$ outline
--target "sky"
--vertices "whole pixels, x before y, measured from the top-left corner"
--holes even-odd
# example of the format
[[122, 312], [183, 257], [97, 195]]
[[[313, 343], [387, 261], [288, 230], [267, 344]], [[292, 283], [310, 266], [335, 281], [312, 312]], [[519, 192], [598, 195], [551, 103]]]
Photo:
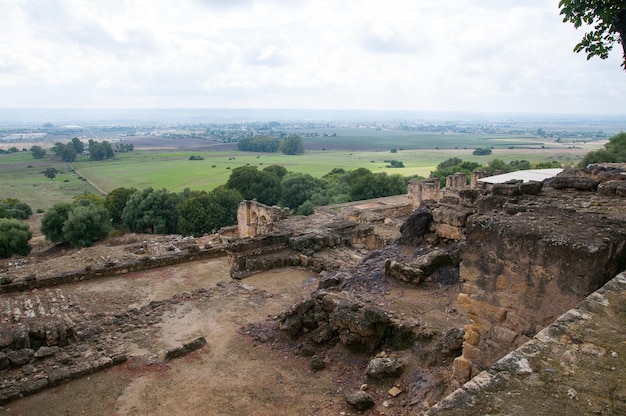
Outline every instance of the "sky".
[[561, 21], [557, 0], [196, 0], [0, 0], [0, 108], [219, 108], [330, 109], [591, 114], [626, 114], [626, 73], [620, 68], [621, 46], [616, 45], [608, 60], [589, 59], [572, 51], [585, 32]]

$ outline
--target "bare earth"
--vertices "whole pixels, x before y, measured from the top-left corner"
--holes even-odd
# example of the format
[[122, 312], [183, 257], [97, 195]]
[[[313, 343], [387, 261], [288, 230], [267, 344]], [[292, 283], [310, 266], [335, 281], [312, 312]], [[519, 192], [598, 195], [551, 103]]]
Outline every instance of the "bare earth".
[[[309, 369], [310, 359], [298, 354], [299, 343], [285, 337], [276, 338], [276, 315], [317, 289], [319, 275], [305, 269], [286, 269], [263, 273], [238, 281], [230, 280], [228, 259], [224, 257], [38, 290], [41, 297], [51, 291], [62, 294], [88, 312], [113, 315], [145, 305], [154, 300], [180, 299], [162, 315], [160, 322], [119, 340], [130, 358], [126, 363], [58, 386], [0, 407], [0, 414], [19, 415], [320, 415], [358, 414], [345, 403], [344, 394], [368, 382], [368, 391], [376, 400], [377, 406], [366, 414], [396, 415], [409, 414], [412, 410], [405, 393], [393, 398], [386, 392], [396, 384], [406, 393], [419, 370], [409, 368], [399, 380], [369, 382], [363, 374], [370, 356], [350, 354], [342, 345], [320, 347], [316, 351], [326, 362], [327, 368], [317, 373]], [[362, 300], [377, 302], [394, 316], [413, 319], [434, 330], [463, 326], [467, 322], [456, 306], [457, 286], [435, 287], [428, 290], [413, 288], [401, 282], [389, 282], [376, 296], [355, 295]], [[93, 248], [57, 252], [44, 250], [34, 254], [24, 269], [56, 269], [81, 267], [86, 258], [92, 262], [125, 255], [122, 244], [139, 240], [143, 237], [131, 235], [103, 242]], [[186, 357], [169, 361], [164, 360], [165, 351], [201, 336], [206, 337], [207, 345]], [[207, 289], [208, 296], [199, 298], [186, 295], [199, 288]], [[26, 294], [3, 294], [3, 302]], [[410, 355], [412, 351], [399, 351], [398, 355]], [[263, 340], [264, 333], [274, 334]]]

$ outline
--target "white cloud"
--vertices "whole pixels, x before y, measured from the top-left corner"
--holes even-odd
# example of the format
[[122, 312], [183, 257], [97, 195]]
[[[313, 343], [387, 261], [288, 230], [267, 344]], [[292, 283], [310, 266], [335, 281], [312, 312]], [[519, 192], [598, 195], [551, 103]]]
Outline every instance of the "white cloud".
[[571, 50], [583, 33], [561, 22], [556, 3], [550, 0], [513, 1], [509, 0], [393, 0], [383, 3], [373, 0], [180, 0], [175, 3], [164, 0], [140, 0], [112, 2], [77, 0], [17, 1], [0, 1], [0, 107], [177, 107], [352, 108], [483, 111], [602, 112], [624, 112], [626, 76], [620, 68], [619, 49], [607, 61], [589, 60]]

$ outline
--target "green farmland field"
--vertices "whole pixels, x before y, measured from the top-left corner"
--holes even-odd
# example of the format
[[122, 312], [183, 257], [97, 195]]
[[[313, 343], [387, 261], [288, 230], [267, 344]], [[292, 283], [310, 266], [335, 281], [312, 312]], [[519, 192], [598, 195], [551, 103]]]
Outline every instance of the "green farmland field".
[[[391, 140], [383, 140], [368, 131], [362, 132], [351, 129], [350, 134], [339, 132], [337, 137], [306, 138], [305, 142], [306, 154], [291, 156], [281, 154], [241, 152], [236, 150], [211, 151], [211, 147], [175, 149], [175, 139], [168, 142], [170, 147], [157, 149], [137, 146], [133, 153], [117, 153], [115, 159], [96, 162], [81, 156], [73, 165], [77, 172], [72, 172], [68, 165], [51, 157], [35, 160], [28, 152], [0, 155], [0, 198], [17, 198], [31, 205], [33, 209], [46, 209], [58, 202], [71, 200], [73, 196], [87, 192], [98, 193], [84, 178], [106, 193], [118, 187], [153, 188], [165, 188], [171, 191], [181, 191], [186, 188], [193, 190], [210, 190], [225, 183], [233, 169], [244, 165], [256, 166], [260, 169], [273, 164], [282, 165], [290, 171], [308, 173], [319, 178], [335, 168], [354, 169], [362, 166], [374, 172], [384, 172], [406, 176], [418, 175], [426, 177], [441, 162], [452, 157], [485, 164], [497, 157], [506, 162], [525, 159], [531, 162], [559, 161], [564, 167], [576, 164], [586, 152], [601, 145], [592, 141], [585, 148], [542, 142], [532, 138], [493, 136], [487, 138], [461, 134], [457, 139], [444, 135], [429, 134], [420, 145], [411, 146], [417, 139], [414, 133], [395, 132]], [[54, 180], [47, 179], [41, 172], [51, 165], [61, 171]], [[473, 156], [472, 151], [478, 147], [493, 147], [493, 154], [486, 156]], [[387, 160], [403, 161], [405, 168], [387, 168]], [[203, 160], [189, 160], [190, 156], [201, 156]], [[396, 148], [398, 153], [391, 153], [389, 148]]]

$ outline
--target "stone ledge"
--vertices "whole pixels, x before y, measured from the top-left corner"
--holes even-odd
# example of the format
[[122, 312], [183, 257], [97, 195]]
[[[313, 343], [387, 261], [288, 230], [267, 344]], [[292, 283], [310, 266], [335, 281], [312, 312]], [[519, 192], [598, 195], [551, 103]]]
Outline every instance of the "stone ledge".
[[502, 414], [525, 416], [532, 414], [568, 415], [575, 414], [626, 414], [626, 387], [623, 381], [626, 377], [626, 291], [626, 272], [622, 272], [598, 290], [556, 320], [553, 324], [539, 332], [534, 338], [498, 361], [489, 369], [482, 372], [431, 408], [422, 412], [422, 416]]

